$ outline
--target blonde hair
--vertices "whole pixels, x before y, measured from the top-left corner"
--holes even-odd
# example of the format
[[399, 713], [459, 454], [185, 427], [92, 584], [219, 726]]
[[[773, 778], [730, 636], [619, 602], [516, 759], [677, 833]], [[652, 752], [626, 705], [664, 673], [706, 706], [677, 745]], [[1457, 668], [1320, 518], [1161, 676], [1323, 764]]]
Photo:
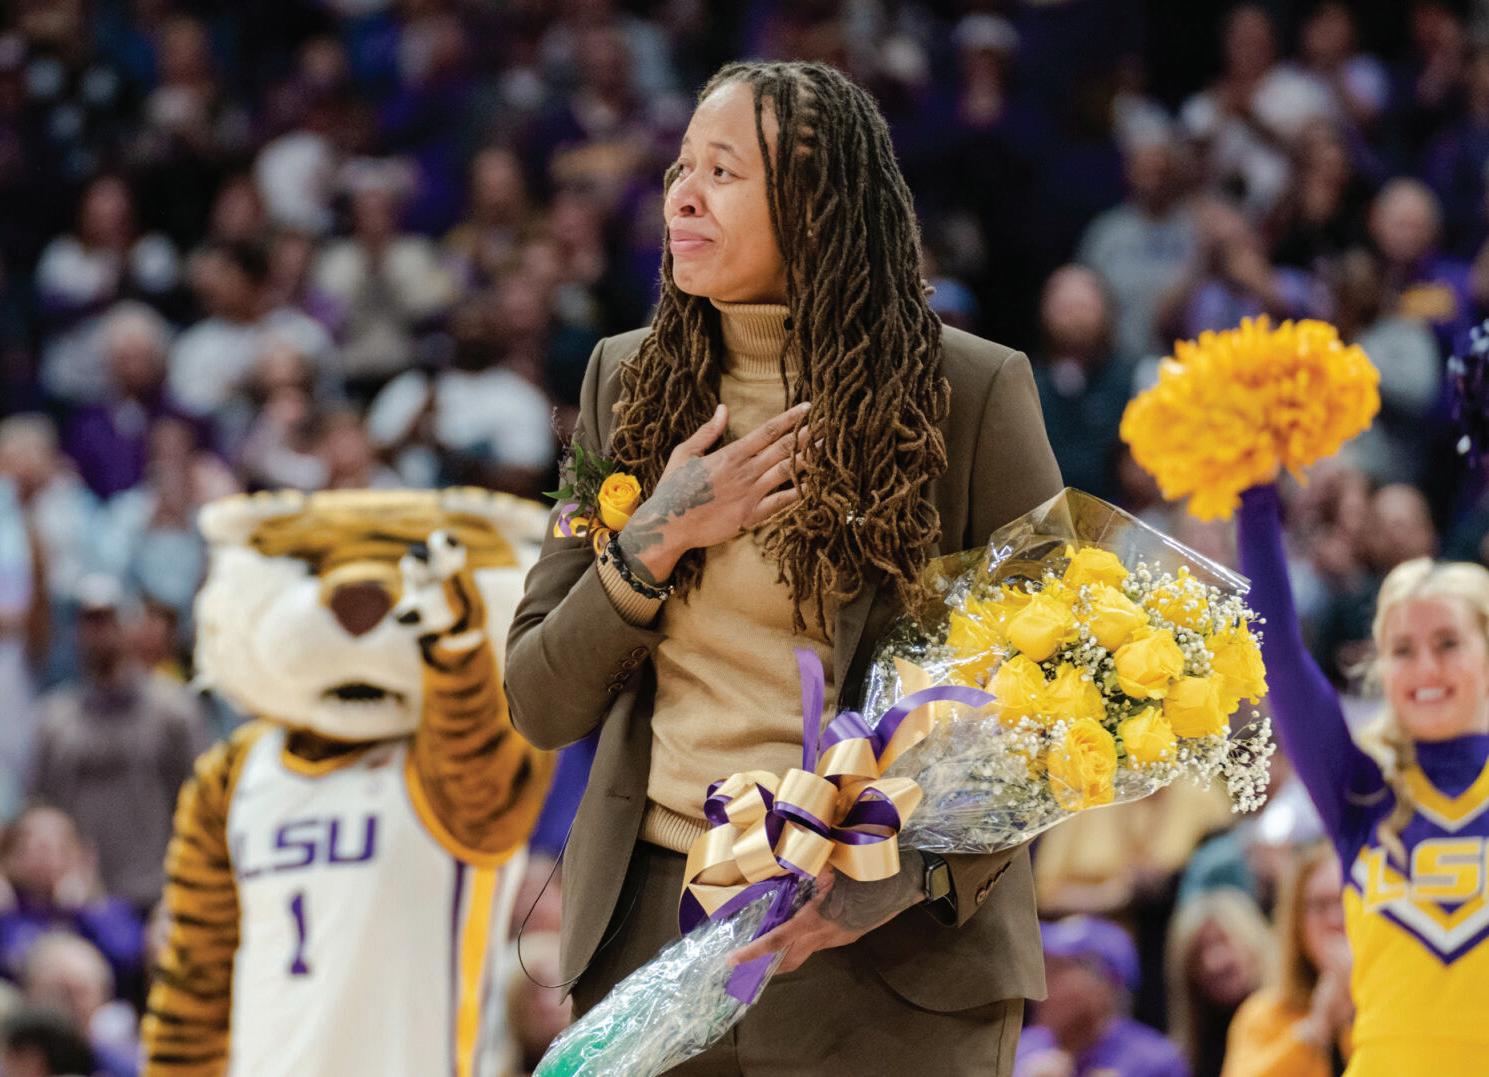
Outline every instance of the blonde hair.
[[1326, 867], [1337, 855], [1327, 842], [1320, 841], [1294, 852], [1290, 869], [1279, 898], [1275, 919], [1277, 959], [1274, 971], [1276, 991], [1289, 1010], [1307, 1012], [1313, 995], [1321, 971], [1307, 951], [1304, 940], [1304, 926], [1306, 907], [1305, 893], [1308, 882], [1320, 868]]
[[1249, 894], [1235, 887], [1222, 886], [1199, 895], [1181, 905], [1170, 923], [1165, 949], [1165, 982], [1168, 986], [1168, 1033], [1191, 1063], [1196, 1058], [1202, 1033], [1189, 967], [1194, 942], [1202, 927], [1212, 922], [1218, 925], [1233, 942], [1255, 956], [1262, 983], [1269, 980], [1272, 963], [1271, 929], [1264, 915]]
[[[1392, 610], [1410, 598], [1458, 598], [1467, 604], [1489, 643], [1489, 570], [1473, 562], [1440, 562], [1424, 557], [1403, 562], [1387, 573], [1378, 595], [1371, 633], [1376, 653], [1368, 668], [1368, 681], [1378, 686], [1381, 682], [1381, 660], [1386, 622]], [[1407, 855], [1399, 834], [1416, 812], [1416, 804], [1405, 778], [1416, 762], [1415, 745], [1386, 700], [1379, 715], [1360, 735], [1360, 746], [1375, 759], [1395, 799], [1394, 811], [1377, 826], [1377, 836], [1389, 855], [1404, 867]]]

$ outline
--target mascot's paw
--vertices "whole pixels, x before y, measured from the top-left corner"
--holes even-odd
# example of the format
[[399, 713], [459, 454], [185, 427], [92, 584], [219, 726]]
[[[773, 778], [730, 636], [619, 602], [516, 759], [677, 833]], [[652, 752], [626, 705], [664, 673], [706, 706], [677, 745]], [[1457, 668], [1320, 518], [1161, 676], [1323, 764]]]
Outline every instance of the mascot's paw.
[[438, 529], [425, 542], [413, 544], [399, 562], [403, 596], [393, 612], [397, 622], [417, 630], [421, 640], [437, 639], [446, 650], [465, 651], [479, 645], [486, 638], [482, 628], [470, 626], [484, 624], [484, 613], [478, 609], [479, 595], [466, 569], [466, 548], [450, 533]]

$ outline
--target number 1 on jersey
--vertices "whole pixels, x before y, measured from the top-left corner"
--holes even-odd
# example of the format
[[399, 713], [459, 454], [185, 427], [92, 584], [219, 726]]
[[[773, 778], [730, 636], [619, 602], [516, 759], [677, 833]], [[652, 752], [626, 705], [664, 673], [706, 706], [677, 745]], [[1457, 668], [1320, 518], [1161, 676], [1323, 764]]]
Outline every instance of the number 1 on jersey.
[[310, 969], [305, 960], [305, 952], [308, 931], [305, 909], [305, 896], [303, 891], [296, 891], [290, 900], [289, 909], [294, 921], [296, 940], [293, 956], [289, 968], [289, 975], [295, 977], [309, 975]]

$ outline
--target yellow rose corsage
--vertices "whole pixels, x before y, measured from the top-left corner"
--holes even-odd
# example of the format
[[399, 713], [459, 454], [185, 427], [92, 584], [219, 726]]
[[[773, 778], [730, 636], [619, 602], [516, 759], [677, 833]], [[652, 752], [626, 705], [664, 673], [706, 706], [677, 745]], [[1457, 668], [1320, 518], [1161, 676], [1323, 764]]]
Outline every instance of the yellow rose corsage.
[[585, 449], [576, 441], [570, 443], [560, 470], [566, 481], [560, 488], [545, 495], [559, 503], [560, 509], [553, 526], [555, 538], [590, 538], [597, 555], [602, 553], [611, 536], [624, 528], [642, 499], [641, 485], [637, 478], [619, 469], [615, 462]]

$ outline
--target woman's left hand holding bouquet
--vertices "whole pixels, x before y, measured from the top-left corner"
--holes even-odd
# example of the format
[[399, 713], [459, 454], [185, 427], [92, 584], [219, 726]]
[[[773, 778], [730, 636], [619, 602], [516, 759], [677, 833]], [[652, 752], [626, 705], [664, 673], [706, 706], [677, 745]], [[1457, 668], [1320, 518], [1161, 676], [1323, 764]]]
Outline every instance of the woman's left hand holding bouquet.
[[778, 973], [795, 971], [816, 951], [848, 945], [923, 900], [924, 860], [917, 850], [901, 849], [899, 873], [888, 879], [862, 883], [827, 869], [815, 879], [816, 894], [788, 920], [731, 955], [733, 965], [778, 952], [784, 953]]

